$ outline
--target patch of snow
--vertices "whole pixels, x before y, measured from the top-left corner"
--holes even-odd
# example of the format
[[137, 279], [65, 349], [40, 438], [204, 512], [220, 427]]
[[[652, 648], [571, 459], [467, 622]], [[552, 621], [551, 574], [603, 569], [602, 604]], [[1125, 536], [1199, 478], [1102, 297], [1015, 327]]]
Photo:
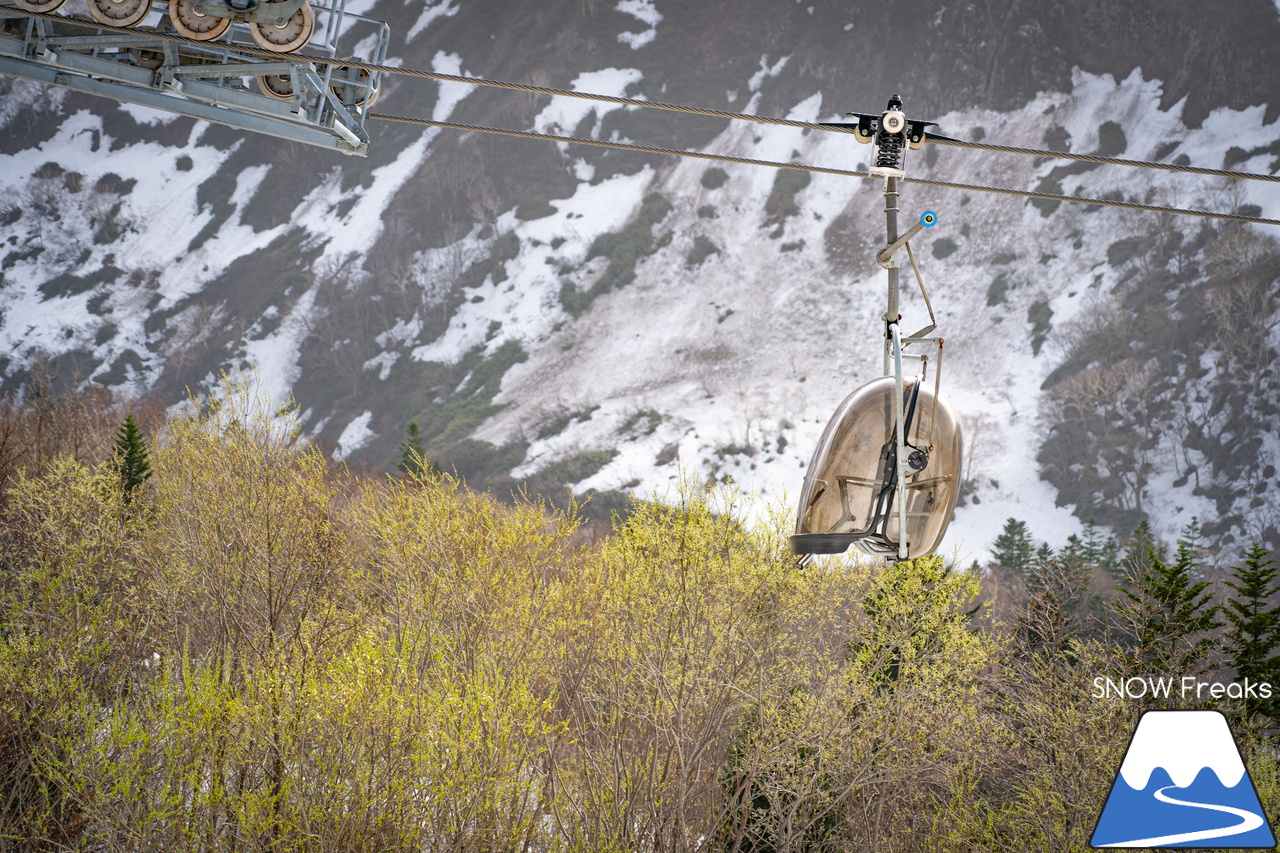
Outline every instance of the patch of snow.
[[758, 92], [766, 78], [777, 77], [785, 67], [790, 57], [789, 55], [781, 58], [771, 66], [768, 63], [768, 57], [766, 53], [761, 57], [759, 70], [748, 79], [748, 89], [753, 92]]
[[139, 124], [153, 126], [167, 124], [177, 119], [178, 115], [174, 113], [150, 108], [135, 104], [121, 103], [118, 108], [128, 114]]
[[317, 263], [339, 259], [353, 252], [359, 253], [369, 251], [383, 231], [382, 213], [407, 181], [416, 173], [427, 156], [430, 143], [441, 132], [434, 128], [427, 131], [391, 162], [373, 171], [371, 186], [363, 191], [346, 215], [339, 218], [331, 206], [314, 201], [335, 198], [342, 177], [335, 169], [323, 186], [329, 190], [318, 189], [309, 203], [304, 201], [304, 211], [293, 222], [314, 234], [324, 234], [329, 238], [323, 256]]
[[406, 36], [406, 42], [411, 42], [433, 22], [439, 18], [455, 16], [460, 11], [456, 0], [442, 0], [438, 3], [426, 3], [419, 17]]
[[[981, 462], [982, 481], [977, 491], [981, 501], [958, 508], [946, 541], [961, 563], [986, 560], [991, 546], [1009, 517], [1025, 521], [1032, 535], [1047, 541], [1056, 550], [1065, 545], [1068, 537], [1083, 530], [1081, 522], [1072, 515], [1070, 507], [1057, 507], [1054, 487], [1040, 477], [1035, 455], [1042, 441], [1038, 388], [1042, 378], [1041, 371], [1030, 369], [1004, 376], [986, 390], [952, 386], [943, 393], [950, 397], [961, 415], [962, 425], [973, 426], [979, 419], [994, 426], [994, 435], [975, 436], [971, 428], [966, 436], [966, 453], [984, 452]], [[985, 441], [986, 447], [973, 447], [975, 437]]]
[[[462, 303], [445, 332], [435, 341], [415, 349], [411, 357], [418, 361], [456, 363], [466, 352], [488, 341], [487, 346], [491, 351], [507, 340], [530, 341], [541, 337], [564, 316], [558, 301], [560, 282], [547, 260], [556, 257], [582, 262], [591, 243], [598, 235], [619, 229], [636, 210], [655, 173], [648, 167], [633, 175], [616, 176], [597, 185], [580, 183], [572, 198], [551, 201], [556, 214], [528, 222], [517, 220], [511, 210], [499, 218], [495, 231], [513, 232], [521, 239], [519, 256], [506, 264], [509, 279], [496, 285], [491, 277], [473, 291], [472, 301]], [[502, 324], [501, 333], [489, 340], [489, 326], [494, 320]], [[553, 250], [550, 243], [558, 238], [562, 242]]]
[[0, 126], [5, 126], [23, 107], [29, 107], [36, 112], [60, 112], [69, 90], [61, 87], [54, 87], [21, 78], [8, 80], [9, 90], [5, 97], [0, 100]]
[[366, 361], [362, 366], [362, 370], [367, 371], [377, 368], [379, 371], [379, 380], [384, 381], [388, 378], [390, 371], [400, 356], [399, 352], [386, 351]]
[[1148, 480], [1144, 508], [1152, 520], [1153, 532], [1158, 540], [1166, 542], [1176, 541], [1193, 517], [1203, 520], [1215, 518], [1218, 514], [1215, 501], [1206, 496], [1192, 494], [1190, 489], [1174, 485], [1181, 473], [1171, 451], [1169, 464], [1163, 468], [1157, 469]]
[[[252, 430], [255, 434], [281, 441], [290, 441], [301, 434], [301, 424], [298, 412], [291, 399], [278, 400], [267, 393], [260, 374], [253, 370], [234, 369], [215, 377], [210, 377], [208, 397], [220, 401], [224, 404], [218, 413], [217, 422], [224, 428], [235, 423]], [[183, 417], [198, 417], [202, 408], [199, 396], [183, 400], [169, 408], [171, 415]]]
[[[236, 213], [202, 246], [177, 263], [166, 265], [162, 263], [161, 290], [169, 304], [198, 289], [204, 283], [216, 277], [238, 258], [267, 247], [291, 226], [287, 222], [260, 232], [242, 222], [243, 211], [253, 198], [272, 166], [267, 163], [244, 168], [236, 178], [236, 186], [229, 201], [236, 206]], [[139, 247], [138, 257], [148, 257], [153, 247]], [[154, 206], [158, 207], [170, 204], [172, 200], [159, 199]], [[147, 199], [136, 188], [132, 198]], [[114, 248], [132, 248], [127, 242]], [[187, 196], [184, 201], [194, 200]], [[198, 229], [193, 229], [193, 237]]]
[[[328, 415], [319, 421], [303, 436], [306, 440], [310, 441], [322, 433], [325, 428], [332, 419], [332, 415]], [[309, 409], [299, 416], [299, 422], [304, 423], [311, 418], [312, 411]]]
[[416, 313], [408, 320], [399, 317], [392, 328], [382, 333], [375, 338], [380, 347], [386, 348], [397, 344], [412, 343], [422, 331], [423, 325], [420, 315]]
[[818, 92], [802, 101], [790, 110], [786, 117], [789, 120], [807, 122], [817, 122], [822, 102], [822, 93]]
[[357, 450], [365, 446], [377, 436], [369, 427], [373, 415], [372, 411], [366, 410], [363, 414], [352, 420], [344, 429], [338, 439], [337, 446], [331, 457], [338, 461], [344, 460]]
[[[379, 42], [379, 35], [376, 31], [359, 40], [350, 50], [350, 55], [355, 58], [364, 58], [371, 57]], [[382, 63], [388, 66], [403, 67], [403, 60], [398, 57], [386, 57]]]
[[282, 403], [290, 398], [292, 388], [302, 373], [298, 364], [299, 353], [302, 343], [310, 333], [308, 318], [313, 308], [316, 292], [314, 288], [301, 296], [274, 332], [258, 340], [246, 341], [243, 346], [245, 358], [254, 368], [260, 378], [262, 389], [275, 402]]
[[[556, 95], [534, 118], [534, 129], [541, 133], [570, 133], [588, 116], [595, 112], [596, 122], [591, 136], [598, 137], [602, 116], [622, 106]], [[570, 87], [571, 91], [588, 92], [615, 97], [625, 97], [627, 87], [644, 79], [639, 69], [629, 68], [622, 69], [611, 67], [592, 72], [584, 72], [575, 78]]]
[[638, 33], [622, 33], [617, 36], [619, 42], [630, 46], [633, 50], [637, 50], [653, 41], [656, 36], [656, 27], [663, 17], [656, 9], [653, 0], [619, 0], [616, 10], [633, 16], [649, 28]]
[[236, 187], [229, 200], [231, 204], [240, 207], [244, 205], [252, 199], [267, 174], [272, 169], [272, 164], [260, 164], [245, 168], [236, 178]]
[[[57, 135], [45, 145], [6, 155], [0, 175], [0, 192], [19, 199], [35, 188], [33, 175], [55, 150], [61, 166], [82, 176], [82, 192], [62, 194], [53, 199], [60, 218], [58, 228], [43, 227], [34, 210], [5, 230], [17, 237], [25, 227], [39, 230], [30, 234], [46, 249], [39, 257], [6, 272], [7, 285], [0, 293], [0, 308], [6, 319], [0, 330], [0, 350], [13, 354], [12, 369], [29, 365], [29, 359], [43, 354], [52, 356], [77, 346], [90, 350], [107, 365], [128, 348], [144, 355], [143, 384], [155, 381], [160, 364], [148, 355], [148, 334], [143, 325], [153, 291], [130, 284], [124, 275], [159, 272], [162, 295], [182, 261], [182, 249], [204, 225], [194, 206], [195, 188], [217, 170], [228, 153], [209, 148], [188, 149], [193, 168], [185, 172], [175, 169], [175, 149], [152, 143], [135, 144], [103, 156], [110, 143], [102, 137], [102, 118], [82, 110], [63, 119]], [[86, 304], [101, 289], [46, 302], [38, 285], [65, 272], [86, 276], [101, 269], [110, 253], [125, 274], [111, 285], [110, 298], [117, 334], [108, 342], [97, 344], [94, 338], [103, 321], [87, 312]], [[91, 238], [94, 228], [88, 217], [97, 199], [93, 187], [108, 172], [135, 183], [133, 192], [124, 197], [116, 219], [126, 227], [119, 240], [99, 247]], [[186, 281], [187, 288], [198, 288], [198, 281]]]
[[[439, 84], [439, 97], [431, 115], [434, 121], [447, 121], [459, 102], [476, 89], [474, 85], [450, 81], [443, 81]], [[431, 65], [434, 72], [456, 76], [474, 76], [463, 73], [461, 56], [440, 50], [433, 58]]]

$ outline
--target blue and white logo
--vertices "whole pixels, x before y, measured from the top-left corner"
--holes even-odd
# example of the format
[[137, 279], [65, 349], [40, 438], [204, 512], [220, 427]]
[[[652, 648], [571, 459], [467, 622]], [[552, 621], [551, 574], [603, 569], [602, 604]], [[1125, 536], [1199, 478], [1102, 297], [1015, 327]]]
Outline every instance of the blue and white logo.
[[1277, 844], [1224, 716], [1219, 711], [1147, 711], [1140, 720], [1090, 842], [1093, 848], [1272, 848]]

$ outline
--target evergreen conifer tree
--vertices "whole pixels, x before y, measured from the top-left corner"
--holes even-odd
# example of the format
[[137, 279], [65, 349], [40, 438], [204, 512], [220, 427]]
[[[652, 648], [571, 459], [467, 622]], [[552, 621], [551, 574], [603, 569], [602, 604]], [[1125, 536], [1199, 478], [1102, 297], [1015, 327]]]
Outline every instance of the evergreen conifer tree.
[[399, 470], [411, 476], [420, 477], [427, 473], [435, 472], [437, 468], [426, 460], [420, 428], [416, 422], [409, 422], [406, 429], [406, 440], [399, 445], [401, 460], [395, 464]]
[[130, 413], [117, 431], [117, 436], [114, 448], [113, 464], [119, 474], [125, 504], [131, 503], [137, 489], [152, 475], [146, 438]]
[[[1095, 521], [1091, 518], [1084, 526], [1083, 535], [1080, 539], [1080, 547], [1083, 558], [1089, 566], [1096, 566], [1105, 570], [1117, 580], [1124, 579], [1123, 565], [1119, 557], [1119, 546], [1114, 535], [1109, 534], [1104, 538]], [[1149, 527], [1142, 528], [1149, 534]]]
[[1148, 520], [1144, 518], [1135, 529], [1126, 546], [1124, 562], [1128, 571], [1127, 579], [1147, 572], [1151, 567], [1151, 560], [1155, 558], [1164, 559], [1163, 550], [1156, 542]]
[[1067, 542], [1058, 556], [1061, 563], [1074, 569], [1080, 569], [1092, 565], [1087, 558], [1081, 537], [1075, 533], [1068, 537]]
[[1192, 575], [1194, 580], [1204, 580], [1206, 576], [1204, 569], [1205, 550], [1202, 543], [1204, 535], [1197, 516], [1193, 516], [1188, 524], [1184, 526], [1179, 540], [1180, 544], [1184, 543], [1196, 559], [1196, 566]]
[[1202, 546], [1201, 541], [1203, 537], [1203, 531], [1197, 516], [1193, 516], [1188, 524], [1184, 527], [1180, 541], [1186, 542], [1189, 548], [1195, 553], [1199, 554], [1202, 550]]
[[1137, 645], [1134, 655], [1139, 662], [1153, 666], [1160, 672], [1177, 676], [1198, 674], [1204, 670], [1208, 653], [1214, 642], [1208, 633], [1223, 624], [1216, 618], [1220, 608], [1209, 603], [1212, 598], [1208, 580], [1195, 581], [1200, 564], [1186, 541], [1180, 541], [1174, 560], [1166, 563], [1153, 547], [1149, 549], [1146, 562], [1135, 565], [1135, 571], [1128, 577], [1129, 587], [1121, 590], [1127, 600], [1114, 605], [1116, 611], [1132, 628]]
[[1028, 532], [1026, 523], [1010, 517], [1006, 522], [1001, 535], [997, 537], [993, 545], [993, 556], [996, 562], [1007, 569], [1026, 575], [1032, 571], [1035, 548]]
[[1246, 679], [1255, 684], [1269, 683], [1275, 693], [1271, 699], [1244, 698], [1248, 712], [1261, 712], [1275, 720], [1280, 720], [1280, 655], [1276, 652], [1280, 644], [1280, 604], [1273, 603], [1280, 592], [1279, 569], [1260, 543], [1254, 542], [1246, 553], [1243, 565], [1232, 567], [1232, 579], [1225, 582], [1236, 594], [1227, 600], [1224, 611], [1229, 627], [1225, 633], [1223, 649], [1240, 680]]
[[1098, 534], [1096, 522], [1091, 518], [1084, 526], [1081, 540], [1081, 544], [1083, 555], [1088, 562], [1092, 565], [1096, 565], [1100, 557], [1100, 550], [1098, 540]]
[[1028, 576], [1032, 578], [1038, 578], [1049, 568], [1052, 561], [1054, 561], [1054, 552], [1051, 546], [1046, 543], [1042, 543], [1039, 548], [1035, 550], [1032, 556], [1028, 570]]

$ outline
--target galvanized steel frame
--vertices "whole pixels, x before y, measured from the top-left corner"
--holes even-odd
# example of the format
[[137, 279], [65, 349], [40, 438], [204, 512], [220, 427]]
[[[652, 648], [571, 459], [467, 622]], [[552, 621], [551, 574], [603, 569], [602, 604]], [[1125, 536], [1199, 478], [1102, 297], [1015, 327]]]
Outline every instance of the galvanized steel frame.
[[[368, 103], [380, 82], [380, 72], [370, 73], [368, 81], [343, 81], [348, 103], [333, 88], [338, 38], [351, 23], [372, 25], [375, 44], [369, 57], [357, 61], [384, 63], [390, 39], [386, 22], [345, 12], [346, 0], [335, 0], [327, 5], [312, 2], [313, 9], [327, 14], [324, 34], [309, 47], [323, 56], [282, 54], [269, 60], [236, 50], [235, 35], [244, 36], [244, 24], [233, 26], [222, 40], [193, 45], [147, 35], [150, 31], [170, 32], [167, 15], [162, 15], [158, 26], [132, 30], [128, 35], [102, 30], [95, 22], [69, 18], [53, 22], [6, 6], [0, 13], [0, 25], [15, 21], [24, 22], [0, 34], [0, 73], [183, 115], [359, 157], [366, 155], [370, 139], [363, 125]], [[264, 75], [290, 75], [295, 93], [292, 100], [282, 100], [249, 90], [242, 79]], [[153, 70], [127, 62], [129, 49], [147, 49], [165, 57], [160, 67]], [[362, 91], [365, 95], [353, 99], [349, 93]]]

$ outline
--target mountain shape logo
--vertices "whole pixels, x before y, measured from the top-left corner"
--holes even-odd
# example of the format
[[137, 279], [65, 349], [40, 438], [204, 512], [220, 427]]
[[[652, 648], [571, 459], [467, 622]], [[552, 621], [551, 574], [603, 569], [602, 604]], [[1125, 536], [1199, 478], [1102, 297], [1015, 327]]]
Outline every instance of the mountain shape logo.
[[1277, 843], [1225, 718], [1219, 711], [1147, 711], [1142, 715], [1089, 843], [1095, 848], [1274, 848]]

